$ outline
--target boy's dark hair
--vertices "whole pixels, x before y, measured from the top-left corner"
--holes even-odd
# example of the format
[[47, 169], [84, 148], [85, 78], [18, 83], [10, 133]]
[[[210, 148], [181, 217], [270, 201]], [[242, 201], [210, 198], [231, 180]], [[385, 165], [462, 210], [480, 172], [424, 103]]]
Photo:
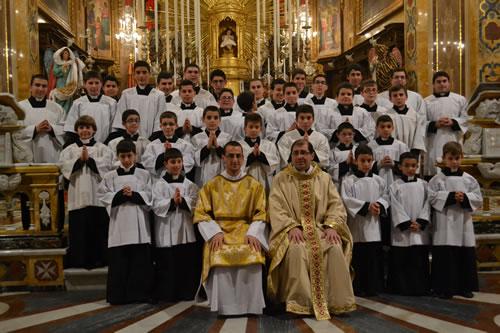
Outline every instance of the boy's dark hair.
[[307, 145], [309, 153], [313, 153], [315, 152], [313, 146], [310, 142], [303, 139], [299, 139], [294, 142], [293, 143], [291, 147], [290, 152], [293, 152], [294, 147], [296, 146], [300, 146]]
[[437, 78], [440, 77], [446, 77], [450, 82], [450, 78], [448, 73], [444, 71], [439, 71], [433, 74], [432, 83], [434, 84]]
[[459, 143], [454, 141], [450, 141], [443, 146], [443, 157], [447, 154], [451, 154], [452, 156], [461, 155], [459, 156], [463, 155], [462, 147]]
[[221, 77], [225, 80], [226, 80], [226, 75], [224, 71], [220, 69], [214, 69], [210, 74], [210, 81], [212, 81], [216, 76], [220, 76]]
[[103, 85], [108, 81], [112, 81], [116, 83], [117, 85], [118, 86], [119, 86], [119, 82], [117, 78], [115, 76], [111, 75], [106, 75], [103, 79]]
[[398, 67], [391, 71], [390, 76], [390, 78], [394, 78], [393, 77], [396, 72], [404, 72], [405, 74], [405, 78], [408, 78], [408, 75], [405, 69], [400, 67]]
[[229, 146], [236, 147], [240, 147], [240, 148], [243, 153], [243, 149], [240, 143], [236, 141], [232, 140], [234, 141], [229, 141], [224, 147], [223, 154], [225, 157], [226, 153], [227, 147], [231, 147]]
[[297, 68], [292, 71], [292, 80], [295, 79], [295, 76], [300, 74], [306, 76], [307, 78], [307, 76], [304, 70], [300, 68]]
[[328, 81], [327, 78], [325, 74], [318, 74], [314, 76], [313, 79], [313, 83], [315, 83], [316, 79], [321, 77], [324, 78], [328, 85]]
[[223, 88], [220, 93], [220, 95], [221, 97], [223, 93], [228, 92], [234, 97], [234, 91], [233, 93], [232, 89], [228, 88]]
[[359, 155], [364, 154], [369, 155], [373, 157], [373, 151], [368, 145], [364, 144], [358, 146], [355, 151], [355, 159], [358, 159]]
[[248, 124], [248, 123], [253, 122], [260, 123], [262, 129], [263, 123], [263, 121], [261, 116], [257, 113], [247, 113], [249, 114], [245, 115], [244, 124], [245, 128]]
[[179, 85], [180, 89], [181, 88], [185, 86], [192, 86], [194, 90], [195, 86], [195, 84], [190, 80], [182, 80]]
[[30, 86], [32, 86], [35, 79], [41, 79], [47, 81], [48, 81], [48, 77], [46, 75], [42, 74], [36, 74], [32, 76], [30, 82]]
[[96, 123], [93, 117], [86, 115], [82, 116], [80, 116], [76, 121], [74, 127], [75, 132], [77, 132], [79, 126], [90, 126], [95, 130], [93, 131], [97, 131], [97, 128]]
[[221, 116], [221, 112], [219, 108], [215, 106], [211, 105], [210, 105], [206, 107], [205, 108], [203, 111], [202, 118], [204, 118], [208, 112], [217, 112], [219, 114], [219, 118]]
[[127, 118], [131, 115], [137, 115], [139, 118], [140, 120], [140, 115], [136, 110], [132, 109], [128, 109], [124, 111], [122, 115], [122, 122], [126, 122]]
[[164, 111], [160, 116], [160, 124], [162, 120], [166, 118], [173, 119], [174, 119], [177, 124], [177, 120], [178, 122], [177, 116], [174, 112], [170, 111]]
[[312, 106], [307, 104], [303, 104], [299, 106], [298, 107], [296, 111], [296, 119], [298, 119], [300, 114], [311, 114], [314, 120], [314, 110]]
[[278, 79], [280, 78], [276, 79], [271, 82], [271, 87], [270, 85], [271, 90], [274, 90], [276, 85], [284, 85], [286, 82], [282, 79]]
[[337, 129], [337, 133], [341, 133], [344, 130], [348, 129], [353, 131], [354, 133], [355, 131], [355, 127], [351, 124], [353, 123], [347, 122], [342, 122], [338, 127]]
[[169, 148], [171, 149], [167, 149], [164, 154], [164, 162], [167, 163], [169, 159], [180, 158], [182, 159], [183, 157], [181, 151], [176, 148]]
[[393, 92], [397, 92], [401, 90], [404, 90], [406, 96], [408, 96], [407, 91], [407, 90], [404, 86], [397, 84], [399, 85], [391, 86], [389, 89], [389, 98], [393, 97], [391, 96]]
[[255, 101], [255, 95], [251, 92], [247, 91], [243, 91], [237, 98], [237, 103], [240, 108], [245, 112], [247, 112], [251, 110]]
[[159, 72], [157, 79], [157, 83], [159, 84], [162, 79], [173, 79], [173, 75], [172, 73], [162, 72], [160, 74]]
[[391, 122], [389, 123], [394, 124], [392, 118], [388, 115], [382, 115], [378, 117], [376, 122], [376, 126], [380, 125], [378, 124], [380, 123]]
[[134, 72], [136, 68], [141, 67], [146, 67], [149, 72], [150, 70], [150, 66], [148, 62], [141, 60], [134, 62], [134, 68], [133, 66]]
[[362, 72], [362, 68], [358, 63], [354, 63], [350, 65], [349, 65], [345, 71], [345, 77], [347, 78], [349, 75], [352, 70], [353, 72], [353, 70]]
[[401, 154], [399, 160], [399, 164], [402, 165], [404, 159], [413, 159], [417, 161], [418, 163], [418, 157], [413, 153], [409, 152], [405, 152]]
[[184, 73], [186, 73], [188, 68], [197, 68], [199, 72], [200, 68], [196, 63], [191, 63], [187, 65], [184, 70]]
[[117, 155], [121, 153], [126, 153], [133, 152], [135, 155], [136, 151], [136, 147], [133, 141], [132, 141], [128, 139], [123, 139], [125, 140], [122, 140], [117, 144], [116, 149]]
[[257, 78], [254, 78], [250, 80], [249, 83], [250, 85], [252, 82], [259, 81], [263, 86], [263, 81], [261, 79]]
[[354, 90], [352, 86], [349, 82], [341, 82], [336, 88], [336, 96], [338, 96], [341, 89], [348, 89], [352, 91], [352, 95], [354, 96]]
[[298, 88], [295, 82], [289, 82], [285, 83], [283, 88], [283, 92], [285, 92], [287, 88], [292, 87], [294, 87], [297, 91], [298, 93]]
[[102, 82], [102, 76], [96, 71], [91, 71], [93, 70], [86, 72], [83, 78], [84, 82], [86, 82], [91, 79], [97, 79]]
[[362, 91], [363, 91], [365, 87], [374, 86], [378, 88], [378, 85], [376, 81], [369, 79], [370, 80], [366, 80], [362, 82], [360, 86], [361, 90]]

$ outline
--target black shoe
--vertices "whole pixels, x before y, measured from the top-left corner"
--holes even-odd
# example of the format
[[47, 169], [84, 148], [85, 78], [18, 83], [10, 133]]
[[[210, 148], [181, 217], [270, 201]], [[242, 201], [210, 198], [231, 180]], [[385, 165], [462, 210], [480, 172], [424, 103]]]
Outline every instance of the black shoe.
[[465, 291], [460, 294], [460, 295], [464, 297], [465, 298], [473, 298], [474, 296], [475, 295], [471, 292], [469, 291]]
[[446, 293], [441, 293], [443, 294], [439, 294], [438, 297], [442, 299], [450, 299], [454, 296], [452, 294]]

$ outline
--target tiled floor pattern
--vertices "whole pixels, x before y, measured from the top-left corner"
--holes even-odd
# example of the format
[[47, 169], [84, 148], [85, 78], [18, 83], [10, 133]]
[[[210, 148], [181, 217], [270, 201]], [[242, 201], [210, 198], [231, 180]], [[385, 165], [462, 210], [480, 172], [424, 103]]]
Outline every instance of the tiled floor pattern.
[[0, 294], [0, 332], [164, 332], [222, 333], [259, 332], [279, 333], [284, 332], [302, 333], [317, 332], [324, 333], [351, 332], [500, 332], [500, 274], [481, 274], [481, 292], [475, 294], [474, 299], [455, 298], [446, 300], [430, 297], [412, 297], [384, 294], [370, 298], [357, 298], [358, 310], [347, 315], [335, 316], [326, 321], [317, 321], [311, 316], [297, 316], [282, 312], [255, 316], [234, 317], [229, 318], [217, 316], [206, 307], [196, 305], [192, 302], [148, 304], [132, 304], [120, 306], [111, 306], [104, 301], [105, 291], [13, 293]]

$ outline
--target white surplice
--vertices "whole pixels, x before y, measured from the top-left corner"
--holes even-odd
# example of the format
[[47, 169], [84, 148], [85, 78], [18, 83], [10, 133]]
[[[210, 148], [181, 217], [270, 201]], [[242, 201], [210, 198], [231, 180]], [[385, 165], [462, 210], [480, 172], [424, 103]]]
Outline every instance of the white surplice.
[[[391, 238], [391, 243], [393, 246], [406, 247], [417, 245], [430, 245], [431, 212], [428, 193], [428, 183], [425, 181], [416, 177], [416, 181], [405, 182], [403, 179], [398, 179], [390, 186], [391, 214], [392, 221]], [[398, 226], [399, 224], [419, 220], [423, 220], [428, 223], [424, 230], [412, 231], [409, 228], [402, 232]]]
[[[162, 162], [161, 167], [157, 168], [157, 161], [159, 157], [164, 162], [163, 155], [165, 152], [165, 146], [164, 146], [166, 139], [164, 135], [162, 137], [151, 142], [146, 147], [144, 153], [142, 156], [142, 163], [146, 170], [147, 170], [156, 178], [162, 177], [167, 170]], [[190, 142], [176, 137], [170, 139], [171, 147], [178, 149], [182, 153], [183, 161], [183, 167], [186, 174], [190, 172], [194, 166], [194, 147]]]
[[[25, 112], [25, 119], [18, 124], [26, 126], [24, 130], [24, 139], [29, 145], [33, 153], [33, 163], [57, 163], [64, 143], [63, 136], [64, 117], [65, 117], [64, 111], [60, 105], [47, 99], [44, 107], [33, 107], [29, 99], [26, 99], [18, 103]], [[52, 127], [53, 133], [35, 133], [35, 129], [38, 124], [46, 119]]]
[[107, 146], [99, 142], [95, 142], [95, 144], [87, 147], [89, 158], [93, 159], [97, 168], [98, 174], [91, 170], [89, 166], [89, 162], [83, 164], [83, 166], [75, 172], [73, 172], [74, 165], [81, 157], [83, 146], [78, 145], [82, 142], [78, 139], [77, 143], [74, 143], [65, 148], [61, 153], [58, 165], [64, 177], [69, 180], [68, 197], [68, 211], [80, 209], [89, 206], [95, 206], [102, 207], [103, 205], [96, 194], [99, 183], [104, 175], [111, 170], [113, 153]]
[[248, 160], [253, 153], [253, 149], [257, 140], [247, 138], [238, 142], [242, 145], [244, 157], [244, 171], [258, 180], [263, 186], [267, 194], [269, 193], [273, 178], [274, 171], [279, 167], [280, 161], [280, 156], [277, 148], [275, 144], [267, 140], [258, 140], [259, 146], [260, 154], [264, 156], [268, 163], [268, 164], [262, 162], [262, 158], [256, 160], [248, 166]]
[[134, 87], [123, 90], [122, 94], [117, 106], [117, 111], [113, 121], [112, 127], [115, 129], [124, 129], [122, 122], [122, 116], [124, 111], [128, 109], [136, 110], [140, 116], [140, 121], [139, 134], [144, 137], [149, 138], [153, 132], [158, 130], [160, 123], [159, 117], [166, 109], [165, 96], [163, 92], [153, 88], [148, 95], [140, 95], [138, 92], [138, 87]]
[[[309, 141], [313, 147], [318, 161], [318, 165], [323, 168], [328, 168], [329, 164], [329, 160], [330, 150], [327, 138], [324, 135], [317, 131], [309, 130]], [[282, 136], [278, 142], [278, 147], [281, 158], [281, 166], [284, 167], [287, 165], [290, 157], [292, 144], [297, 140], [303, 139], [305, 133], [301, 129], [296, 129], [289, 132]]]
[[430, 123], [438, 120], [443, 117], [450, 118], [456, 122], [457, 128], [447, 127], [441, 127], [434, 133], [427, 130], [426, 134], [426, 147], [427, 151], [425, 158], [424, 175], [434, 175], [439, 171], [435, 165], [437, 159], [442, 157], [442, 148], [448, 141], [454, 141], [462, 143], [463, 136], [467, 130], [469, 117], [466, 112], [467, 102], [466, 98], [450, 91], [449, 96], [437, 97], [434, 95], [427, 96], [425, 100], [427, 111], [427, 129], [429, 128]]
[[[79, 98], [74, 101], [67, 115], [64, 126], [64, 132], [76, 133], [74, 126], [78, 118], [85, 115], [90, 116], [95, 120], [97, 129], [94, 135], [94, 139], [99, 142], [104, 142], [107, 138], [111, 130], [111, 126], [113, 122], [113, 119], [116, 113], [117, 105], [116, 100], [110, 97], [101, 94], [97, 99], [95, 99], [88, 95]], [[121, 116], [120, 118], [120, 124], [121, 122]]]
[[[153, 200], [151, 208], [155, 214], [154, 229], [155, 227], [155, 243], [156, 247], [170, 247], [182, 244], [193, 243], [196, 241], [193, 221], [193, 214], [198, 196], [199, 190], [198, 186], [183, 176], [168, 182], [165, 177], [157, 180], [153, 186]], [[187, 207], [183, 208], [178, 206], [173, 209], [173, 200], [177, 187], [180, 191], [180, 195], [184, 200]]]
[[[434, 209], [432, 237], [433, 241], [433, 245], [442, 245], [466, 247], [475, 247], [475, 238], [472, 220], [472, 212], [480, 207], [482, 203], [482, 196], [481, 189], [476, 179], [467, 173], [464, 172], [462, 176], [447, 176], [442, 172], [438, 172], [429, 182], [429, 191], [430, 203]], [[456, 191], [462, 191], [468, 199], [471, 208], [463, 208], [459, 202], [445, 207], [446, 202], [450, 192]]]
[[[208, 156], [202, 160], [201, 160], [203, 148], [207, 147], [209, 135], [207, 134], [207, 130], [202, 131], [204, 132], [199, 133], [192, 137], [192, 143], [195, 150], [194, 154], [195, 166], [197, 167], [196, 171], [195, 180], [196, 184], [201, 188], [205, 184], [214, 177], [219, 174], [224, 170], [224, 167], [221, 156], [217, 153], [215, 146], [211, 148]], [[216, 131], [217, 139], [217, 144], [221, 150], [231, 139], [230, 135], [219, 130]]]
[[386, 114], [392, 118], [394, 125], [394, 130], [392, 136], [406, 144], [410, 150], [414, 149], [418, 149], [422, 151], [426, 149], [424, 141], [425, 131], [425, 119], [418, 114], [413, 109], [409, 108], [406, 114], [400, 114], [392, 108], [387, 110]]
[[[391, 137], [387, 140], [384, 140], [380, 137], [368, 143], [368, 146], [373, 150], [374, 161], [377, 165], [378, 175], [384, 179], [387, 187], [390, 187], [394, 180], [393, 168], [395, 167], [395, 162], [398, 162], [401, 154], [410, 151], [406, 144], [398, 140]], [[387, 166], [388, 165], [383, 166], [379, 163], [388, 155], [393, 161], [393, 165]]]
[[[136, 149], [136, 162], [141, 164], [142, 160], [142, 155], [144, 154], [146, 147], [150, 142], [148, 139], [143, 137], [139, 136], [136, 141], [133, 141], [135, 145]], [[113, 166], [117, 168], [118, 167], [120, 162], [117, 156], [117, 147], [118, 143], [125, 139], [122, 135], [119, 137], [112, 140], [108, 143], [108, 147], [113, 151]]]
[[303, 104], [311, 105], [314, 110], [314, 122], [316, 130], [322, 134], [328, 139], [330, 139], [333, 133], [342, 122], [343, 121], [339, 114], [335, 112], [336, 108], [338, 104], [336, 100], [326, 97], [319, 99], [315, 98], [313, 94], [304, 100]]
[[[367, 206], [371, 203], [378, 202], [381, 206], [381, 214], [384, 207], [386, 213], [389, 206], [389, 194], [384, 180], [377, 175], [358, 177], [355, 173], [344, 179], [341, 188], [341, 196], [344, 202], [345, 207], [348, 214], [347, 224], [352, 234], [354, 242], [376, 242], [381, 241], [381, 233], [380, 216], [372, 216], [369, 212]], [[365, 216], [358, 214], [364, 207], [367, 211]]]
[[[218, 106], [217, 101], [216, 101], [214, 96], [208, 91], [202, 88], [200, 88], [199, 92], [195, 95], [194, 101], [198, 107], [202, 108], [203, 109], [210, 105], [219, 107]], [[178, 105], [182, 102], [182, 101], [179, 95], [179, 90], [176, 90], [171, 93], [172, 99], [171, 103]]]
[[[419, 93], [409, 90], [407, 90], [408, 100], [407, 98], [406, 104], [408, 107], [416, 111], [420, 116], [424, 118], [424, 121], [426, 121], [427, 113], [426, 108], [426, 104], [423, 98]], [[377, 100], [377, 104], [386, 108], [391, 109], [393, 105], [389, 98], [389, 91], [384, 91], [377, 96]]]
[[[110, 218], [109, 226], [108, 247], [114, 247], [132, 244], [144, 244], [151, 243], [151, 235], [149, 219], [149, 211], [152, 200], [151, 193], [152, 184], [151, 177], [147, 171], [134, 166], [134, 174], [119, 175], [118, 170], [114, 170], [104, 175], [103, 179], [99, 185], [97, 193], [101, 201], [104, 205]], [[129, 186], [133, 192], [137, 192], [145, 203], [140, 205], [132, 202], [126, 202], [116, 206], [112, 206], [113, 200], [119, 191], [121, 191], [125, 186]]]

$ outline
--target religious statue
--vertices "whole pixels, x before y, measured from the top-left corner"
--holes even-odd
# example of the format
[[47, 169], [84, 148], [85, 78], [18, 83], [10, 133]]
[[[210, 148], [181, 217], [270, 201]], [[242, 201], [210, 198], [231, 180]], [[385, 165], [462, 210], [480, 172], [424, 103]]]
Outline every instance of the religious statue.
[[80, 59], [76, 58], [68, 47], [62, 47], [54, 53], [53, 60], [49, 75], [49, 83], [48, 96], [50, 99], [55, 101], [63, 107], [66, 113], [69, 111], [72, 103], [72, 97], [78, 87], [83, 86], [83, 78], [82, 69], [86, 66]]
[[222, 42], [221, 42], [220, 46], [223, 50], [225, 49], [232, 54], [234, 54], [233, 50], [233, 46], [235, 49], [237, 46], [236, 37], [234, 31], [230, 28], [228, 28], [222, 33], [221, 38]]
[[388, 90], [391, 86], [390, 81], [391, 71], [403, 65], [402, 56], [400, 52], [396, 47], [391, 50], [386, 46], [382, 44], [377, 43], [376, 39], [371, 39], [370, 43], [373, 47], [369, 52], [369, 57], [370, 70], [375, 77], [380, 91]]

